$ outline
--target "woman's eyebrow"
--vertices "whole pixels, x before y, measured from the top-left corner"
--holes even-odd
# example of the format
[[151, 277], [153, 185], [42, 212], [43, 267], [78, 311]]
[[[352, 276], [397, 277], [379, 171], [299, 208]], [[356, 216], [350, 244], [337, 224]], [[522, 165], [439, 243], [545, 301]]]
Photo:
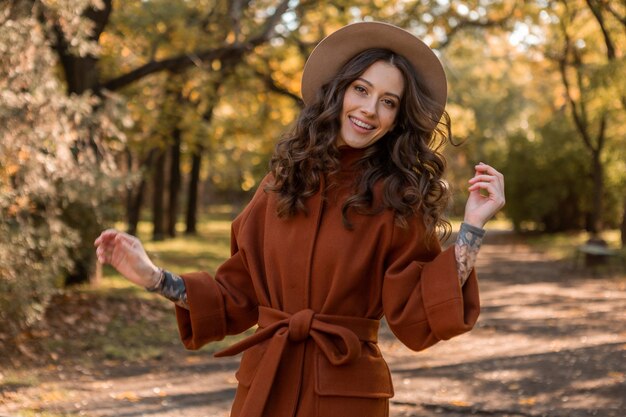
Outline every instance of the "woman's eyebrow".
[[[361, 77], [360, 77], [356, 79], [365, 83], [371, 87], [374, 87], [374, 85], [369, 81]], [[389, 95], [394, 97], [399, 101], [401, 100], [400, 96], [394, 93], [390, 92], [385, 92], [385, 95]]]

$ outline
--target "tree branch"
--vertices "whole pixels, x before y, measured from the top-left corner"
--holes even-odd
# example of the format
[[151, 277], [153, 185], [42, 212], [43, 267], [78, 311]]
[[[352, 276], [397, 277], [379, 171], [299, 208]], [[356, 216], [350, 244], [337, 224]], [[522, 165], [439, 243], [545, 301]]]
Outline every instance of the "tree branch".
[[[567, 74], [567, 61], [571, 46], [571, 39], [567, 31], [564, 20], [560, 18], [559, 22], [564, 38], [565, 45], [563, 53], [557, 60], [567, 100], [570, 107], [573, 119], [586, 147], [593, 152], [595, 151], [592, 141], [587, 130], [587, 122], [582, 111], [579, 113], [576, 103], [571, 94], [571, 88]], [[580, 75], [576, 67], [578, 78]]]
[[626, 28], [626, 15], [623, 16], [618, 13], [612, 6], [610, 0], [601, 0], [602, 6], [610, 13]]
[[233, 63], [241, 60], [244, 55], [252, 50], [257, 46], [266, 42], [273, 36], [275, 27], [282, 17], [288, 7], [289, 0], [283, 0], [276, 9], [274, 14], [268, 18], [259, 34], [242, 43], [236, 43], [190, 54], [182, 54], [178, 56], [158, 61], [153, 60], [125, 74], [100, 84], [96, 90], [103, 89], [116, 91], [148, 75], [166, 70], [171, 71], [178, 72], [190, 67], [208, 63], [214, 60]]
[[[599, 24], [604, 37], [607, 50], [607, 57], [610, 63], [616, 61], [616, 54], [614, 44], [605, 24], [600, 8], [593, 4], [592, 0], [586, 0], [587, 3]], [[626, 28], [626, 17], [621, 17], [617, 15], [608, 2], [601, 0], [599, 1], [603, 4], [600, 7], [604, 6], [604, 8], [614, 15]], [[620, 94], [620, 101], [624, 109], [626, 109], [626, 96]]]
[[602, 13], [602, 10], [594, 4], [593, 0], [586, 0], [587, 4], [594, 16], [599, 25], [602, 32], [607, 50], [607, 56], [610, 62], [616, 58], [615, 47], [606, 27]]
[[558, 60], [559, 67], [562, 80], [566, 93], [566, 97], [570, 107], [575, 124], [580, 133], [587, 148], [593, 151], [594, 149], [593, 145], [590, 139], [584, 122], [578, 112], [575, 100], [572, 98], [571, 89], [567, 75], [567, 48], [563, 57]]
[[216, 59], [226, 61], [239, 59], [243, 55], [245, 46], [241, 45], [237, 46], [228, 46], [207, 50], [193, 54], [185, 54], [159, 61], [154, 60], [143, 65], [123, 75], [103, 83], [96, 89], [106, 89], [112, 91], [116, 91], [148, 75], [166, 70], [174, 72], [178, 72], [189, 67], [210, 62]]
[[601, 120], [599, 129], [597, 142], [598, 144], [597, 150], [599, 151], [603, 149], [606, 135], [605, 134], [607, 122], [607, 114], [603, 113]]
[[108, 22], [112, 11], [112, 0], [104, 0], [104, 9], [98, 9], [91, 7], [84, 11], [84, 16], [90, 20], [94, 23], [93, 33], [91, 34], [90, 39], [94, 41], [98, 41]]
[[269, 17], [265, 23], [264, 27], [260, 34], [250, 40], [249, 42], [252, 46], [256, 46], [265, 42], [274, 35], [275, 26], [278, 24], [283, 14], [288, 10], [289, 0], [283, 0], [276, 8], [275, 12]]
[[461, 16], [454, 11], [452, 16], [460, 22], [456, 26], [452, 27], [448, 33], [446, 33], [446, 39], [435, 47], [435, 49], [441, 49], [446, 47], [453, 39], [455, 35], [465, 28], [481, 28], [502, 27], [513, 15], [517, 8], [517, 2], [514, 1], [510, 11], [500, 18], [480, 20], [470, 20]]
[[267, 74], [257, 70], [254, 70], [255, 74], [263, 81], [269, 90], [274, 92], [285, 96], [290, 98], [295, 101], [298, 106], [302, 108], [304, 104], [303, 100], [296, 94], [293, 93], [287, 89], [277, 84], [273, 77], [268, 72]]

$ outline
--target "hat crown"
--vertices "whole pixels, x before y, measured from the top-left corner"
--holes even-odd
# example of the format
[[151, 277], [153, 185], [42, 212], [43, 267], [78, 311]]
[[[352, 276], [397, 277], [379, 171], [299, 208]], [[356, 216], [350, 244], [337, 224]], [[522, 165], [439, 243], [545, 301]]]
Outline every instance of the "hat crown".
[[383, 22], [358, 22], [343, 27], [324, 38], [314, 49], [307, 60], [303, 72], [301, 86], [302, 98], [306, 104], [311, 104], [322, 86], [330, 81], [348, 61], [361, 52], [375, 48], [387, 49], [407, 59], [414, 69], [415, 73], [428, 96], [441, 106], [441, 110], [436, 119], [440, 118], [447, 100], [447, 83], [445, 73], [441, 63], [431, 48], [413, 34], [397, 26]]

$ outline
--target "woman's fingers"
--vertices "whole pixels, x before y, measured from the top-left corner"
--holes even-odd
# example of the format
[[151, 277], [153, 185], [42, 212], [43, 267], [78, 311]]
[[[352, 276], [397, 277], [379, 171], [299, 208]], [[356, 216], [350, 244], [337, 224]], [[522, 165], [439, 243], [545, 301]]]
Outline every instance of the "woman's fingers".
[[475, 165], [475, 169], [478, 171], [482, 172], [486, 172], [492, 175], [498, 175], [503, 177], [501, 173], [499, 173], [496, 169], [491, 166], [481, 162], [479, 164]]
[[494, 185], [493, 183], [489, 182], [481, 181], [483, 182], [479, 182], [475, 183], [469, 187], [469, 191], [485, 190], [486, 191], [491, 195], [496, 194], [498, 190], [497, 189]]
[[469, 180], [470, 183], [483, 182], [494, 182], [499, 181], [497, 177], [492, 175], [489, 175], [483, 174], [481, 175], [477, 175], [473, 177]]
[[495, 176], [490, 176], [480, 175], [469, 180], [470, 185], [473, 186], [479, 184], [491, 184], [499, 190], [503, 188], [501, 183], [500, 182]]
[[489, 198], [494, 201], [497, 202], [500, 207], [504, 205], [504, 196], [499, 187], [492, 182], [486, 182], [478, 182], [469, 187], [470, 192], [481, 190], [485, 190], [489, 194]]
[[483, 163], [476, 165], [476, 174], [468, 181], [470, 185], [468, 189], [470, 192], [482, 190], [486, 191], [489, 195], [489, 198], [499, 202], [499, 204], [504, 205], [504, 176], [492, 167]]
[[101, 245], [101, 244], [109, 242], [117, 236], [120, 232], [114, 229], [108, 229], [104, 231], [103, 231], [94, 242], [94, 245], [97, 246]]
[[127, 234], [114, 229], [107, 229], [101, 233], [99, 237], [93, 242], [96, 247], [96, 253], [98, 260], [102, 263], [111, 263], [118, 257], [122, 255], [120, 251], [128, 251], [132, 246], [133, 237]]
[[475, 166], [476, 174], [472, 179], [486, 175], [498, 181], [498, 182], [504, 188], [504, 176], [498, 171], [494, 168], [482, 162]]

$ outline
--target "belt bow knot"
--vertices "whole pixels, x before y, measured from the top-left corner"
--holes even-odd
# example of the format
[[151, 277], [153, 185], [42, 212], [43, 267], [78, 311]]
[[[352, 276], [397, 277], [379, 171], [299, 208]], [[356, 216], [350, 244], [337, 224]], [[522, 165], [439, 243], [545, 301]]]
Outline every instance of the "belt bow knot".
[[[359, 357], [361, 353], [361, 341], [377, 343], [378, 320], [356, 317], [329, 315], [316, 313], [311, 309], [305, 309], [292, 314], [259, 305], [259, 327], [256, 333], [214, 355], [218, 357], [235, 355], [270, 338], [268, 347], [255, 373], [263, 375], [263, 384], [253, 380], [240, 414], [249, 417], [260, 417], [267, 402], [272, 384], [275, 379], [283, 352], [290, 344], [303, 347], [306, 340], [311, 338], [317, 347], [334, 366], [346, 364]], [[297, 401], [297, 396], [290, 401]], [[281, 402], [289, 400], [281, 398]]]
[[288, 327], [289, 335], [289, 339], [293, 342], [301, 342], [308, 338], [311, 330], [311, 327], [314, 316], [314, 311], [311, 309], [305, 309], [296, 313], [289, 318], [289, 323]]

